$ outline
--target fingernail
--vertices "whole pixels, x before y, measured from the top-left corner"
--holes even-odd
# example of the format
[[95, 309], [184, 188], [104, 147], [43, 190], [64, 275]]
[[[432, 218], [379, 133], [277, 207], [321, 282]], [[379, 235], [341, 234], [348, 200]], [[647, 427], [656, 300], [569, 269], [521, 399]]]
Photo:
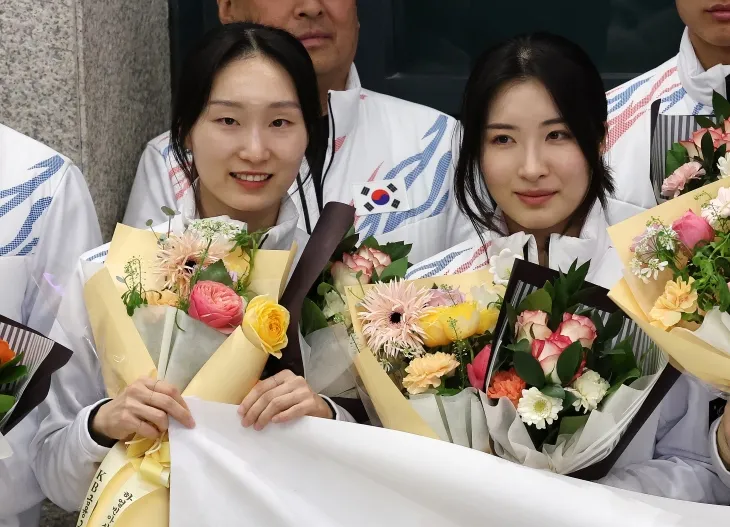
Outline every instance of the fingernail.
[[243, 409], [240, 405], [237, 409], [237, 413], [242, 416], [243, 414]]
[[254, 428], [256, 431], [260, 431], [263, 427], [259, 424], [256, 424]]

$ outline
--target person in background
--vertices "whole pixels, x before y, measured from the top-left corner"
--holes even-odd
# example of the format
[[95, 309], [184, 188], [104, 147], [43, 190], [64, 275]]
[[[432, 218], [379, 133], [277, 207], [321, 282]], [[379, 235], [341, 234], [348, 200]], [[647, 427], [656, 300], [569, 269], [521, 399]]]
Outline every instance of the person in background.
[[607, 124], [608, 132], [605, 147], [606, 156], [615, 178], [616, 192], [611, 204], [609, 222], [613, 224], [643, 210], [658, 205], [650, 178], [651, 106], [656, 101], [660, 101], [659, 113], [675, 115], [697, 115], [712, 114], [712, 90], [726, 96], [726, 78], [730, 73], [730, 0], [676, 0], [676, 6], [680, 17], [686, 26], [677, 55], [658, 67], [612, 90], [607, 93], [609, 113]]
[[[284, 29], [294, 35], [308, 50], [317, 74], [323, 111], [317, 140], [323, 147], [318, 157], [307, 155], [290, 192], [300, 214], [299, 227], [311, 234], [325, 204], [333, 200], [356, 206], [356, 228], [363, 239], [374, 234], [379, 242], [402, 241], [414, 244], [410, 258], [414, 263], [467, 239], [472, 228], [461, 215], [452, 196], [453, 167], [452, 138], [456, 123], [451, 117], [429, 108], [363, 89], [353, 62], [357, 48], [359, 25], [355, 0], [218, 0], [220, 22], [252, 21]], [[128, 225], [142, 227], [149, 218], [156, 223], [166, 220], [160, 206], [176, 209], [190, 187], [179, 163], [172, 154], [169, 133], [165, 133], [148, 143], [140, 161], [124, 221]]]
[[[84, 178], [72, 161], [40, 143], [0, 123], [0, 314], [45, 334], [49, 333], [54, 322], [58, 298], [48, 292], [67, 283], [81, 254], [99, 245], [102, 240], [97, 215]], [[38, 409], [35, 409], [8, 434], [7, 438], [13, 450], [13, 456], [0, 461], [0, 527], [30, 527], [39, 525], [41, 504], [44, 497], [32, 470], [28, 448], [31, 439], [38, 429]]]
[[[178, 158], [184, 158], [186, 148], [192, 151], [193, 163], [185, 165], [184, 175], [190, 183], [191, 192], [185, 194], [180, 221], [224, 216], [244, 223], [249, 231], [267, 230], [261, 249], [289, 251], [296, 240], [300, 255], [308, 236], [297, 227], [298, 213], [287, 193], [305, 154], [318, 147], [311, 140], [320, 113], [316, 76], [305, 47], [285, 31], [250, 23], [237, 23], [215, 28], [200, 42], [184, 65], [173, 109], [171, 149]], [[163, 380], [140, 378], [110, 400], [106, 393], [95, 354], [88, 352], [76, 355], [55, 380], [47, 399], [39, 408], [41, 425], [31, 444], [31, 461], [41, 487], [51, 501], [69, 511], [78, 510], [99, 464], [116, 442], [137, 434], [154, 439], [166, 432], [170, 417], [191, 428], [195, 423], [178, 389]], [[305, 379], [285, 370], [258, 383], [242, 402], [240, 413], [243, 426], [260, 430], [270, 423], [282, 423], [304, 416], [353, 421], [349, 413], [310, 388]], [[80, 321], [87, 319], [81, 291], [85, 273], [83, 261], [79, 279], [62, 307]], [[83, 257], [99, 263], [106, 247], [89, 252]]]
[[[606, 131], [606, 98], [599, 72], [583, 49], [562, 37], [546, 34], [535, 34], [513, 38], [487, 52], [478, 60], [468, 81], [462, 109], [464, 132], [455, 179], [455, 192], [459, 203], [476, 227], [485, 233], [411, 268], [406, 279], [464, 272], [487, 265], [489, 258], [507, 247], [530, 261], [565, 273], [576, 259], [580, 265], [590, 260], [587, 280], [608, 289], [620, 279], [622, 266], [608, 236], [605, 215], [607, 199], [613, 191], [613, 180], [601, 154]], [[713, 468], [708, 442], [710, 392], [694, 379], [683, 374], [635, 436], [608, 475], [598, 482], [606, 485], [669, 498], [708, 503], [730, 503], [730, 492]]]

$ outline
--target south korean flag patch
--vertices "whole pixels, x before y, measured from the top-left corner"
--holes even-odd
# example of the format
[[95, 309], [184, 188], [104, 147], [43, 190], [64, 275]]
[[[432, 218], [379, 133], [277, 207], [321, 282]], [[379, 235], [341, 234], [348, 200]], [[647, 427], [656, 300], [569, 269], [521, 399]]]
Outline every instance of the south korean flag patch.
[[355, 184], [352, 187], [357, 215], [362, 216], [394, 212], [402, 212], [411, 210], [406, 187], [405, 180], [401, 178], [400, 179], [380, 180]]

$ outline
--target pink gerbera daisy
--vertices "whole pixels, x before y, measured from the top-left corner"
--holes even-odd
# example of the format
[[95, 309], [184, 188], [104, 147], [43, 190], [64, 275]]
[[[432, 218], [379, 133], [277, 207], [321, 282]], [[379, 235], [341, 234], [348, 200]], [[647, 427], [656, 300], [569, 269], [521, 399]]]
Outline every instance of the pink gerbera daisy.
[[188, 231], [181, 235], [172, 235], [164, 241], [162, 248], [158, 253], [156, 271], [165, 281], [164, 287], [174, 291], [182, 298], [187, 298], [190, 287], [190, 280], [197, 265], [208, 266], [224, 258], [231, 251], [232, 243], [214, 242], [210, 245], [205, 262], [201, 262], [208, 241]]
[[414, 284], [400, 281], [374, 285], [362, 301], [363, 311], [358, 314], [363, 323], [363, 334], [369, 347], [377, 353], [394, 359], [406, 352], [417, 356], [423, 352], [423, 338], [425, 334], [419, 323], [419, 319], [431, 310], [428, 306], [432, 293], [429, 289], [417, 288]]

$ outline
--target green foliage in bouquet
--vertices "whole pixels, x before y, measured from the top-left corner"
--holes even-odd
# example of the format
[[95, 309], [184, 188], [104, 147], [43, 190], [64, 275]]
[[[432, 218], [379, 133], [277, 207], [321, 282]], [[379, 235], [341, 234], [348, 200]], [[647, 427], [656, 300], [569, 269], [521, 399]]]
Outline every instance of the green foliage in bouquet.
[[[5, 340], [0, 339], [0, 386], [5, 386], [10, 385], [23, 378], [28, 374], [27, 366], [20, 364], [25, 354], [21, 353], [16, 355]], [[16, 402], [16, 397], [10, 394], [0, 392], [0, 419], [12, 409]]]

